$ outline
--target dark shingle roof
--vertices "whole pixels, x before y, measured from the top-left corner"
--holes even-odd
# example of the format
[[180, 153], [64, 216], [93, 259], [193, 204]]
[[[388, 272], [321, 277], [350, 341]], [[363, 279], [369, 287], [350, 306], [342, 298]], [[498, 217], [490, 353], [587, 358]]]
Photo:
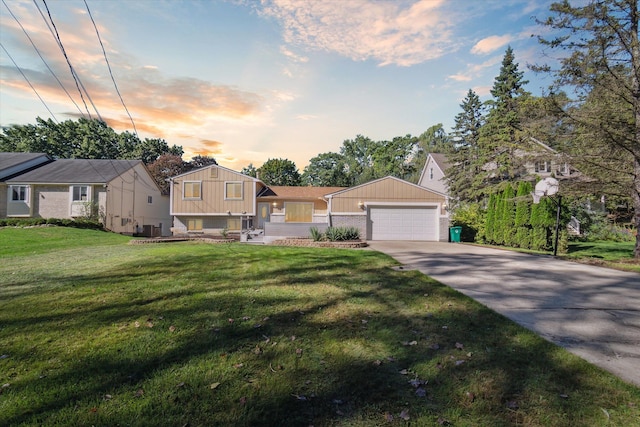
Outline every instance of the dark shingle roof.
[[7, 180], [7, 182], [30, 183], [57, 183], [66, 184], [81, 183], [85, 184], [100, 183], [107, 183], [129, 169], [142, 162], [139, 160], [120, 160], [86, 159], [60, 159], [20, 175], [14, 178]]
[[435, 162], [442, 171], [442, 172], [446, 172], [446, 171], [451, 165], [448, 160], [446, 155], [445, 154], [437, 153], [430, 153]]
[[52, 160], [47, 154], [41, 153], [6, 152], [0, 152], [0, 179], [4, 179], [21, 172], [50, 161]]

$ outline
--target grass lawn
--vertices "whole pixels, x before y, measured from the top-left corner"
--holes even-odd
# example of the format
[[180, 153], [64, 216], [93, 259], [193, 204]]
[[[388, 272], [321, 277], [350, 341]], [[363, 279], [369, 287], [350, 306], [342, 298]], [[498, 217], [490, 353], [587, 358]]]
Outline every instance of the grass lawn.
[[640, 390], [551, 344], [470, 299], [417, 272], [393, 270], [393, 259], [369, 250], [306, 249], [230, 244], [177, 243], [150, 245], [127, 245], [129, 238], [95, 231], [58, 228], [0, 228], [0, 425], [94, 426], [310, 426], [444, 425], [467, 426], [632, 426], [640, 420]]
[[633, 255], [635, 244], [634, 242], [623, 242], [598, 241], [594, 242], [572, 242], [569, 244], [568, 253], [562, 257], [575, 260], [582, 262], [601, 265], [614, 268], [630, 271], [640, 272], [640, 263], [633, 259]]

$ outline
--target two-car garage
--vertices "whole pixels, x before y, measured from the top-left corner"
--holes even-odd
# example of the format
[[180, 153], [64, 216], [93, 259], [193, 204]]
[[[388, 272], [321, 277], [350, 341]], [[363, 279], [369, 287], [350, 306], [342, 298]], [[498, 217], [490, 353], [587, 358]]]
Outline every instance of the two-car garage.
[[368, 221], [369, 235], [369, 240], [395, 240], [418, 241], [434, 241], [438, 240], [439, 218], [437, 206], [371, 206], [369, 209]]
[[447, 239], [449, 217], [445, 208], [447, 199], [445, 195], [394, 177], [386, 177], [327, 195], [330, 226], [357, 226], [361, 231], [361, 236], [369, 240], [436, 241]]

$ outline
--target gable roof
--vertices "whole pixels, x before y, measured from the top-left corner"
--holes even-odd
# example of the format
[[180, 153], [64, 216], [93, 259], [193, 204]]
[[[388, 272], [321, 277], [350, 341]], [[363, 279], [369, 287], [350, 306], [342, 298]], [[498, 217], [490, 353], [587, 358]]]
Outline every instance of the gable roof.
[[345, 187], [324, 187], [302, 186], [269, 186], [268, 190], [259, 195], [260, 198], [277, 199], [322, 199], [327, 195], [345, 189]]
[[54, 160], [45, 153], [34, 153], [12, 152], [2, 152], [0, 155], [0, 180], [10, 178], [18, 174], [52, 161]]
[[121, 160], [99, 159], [59, 159], [35, 169], [17, 176], [6, 181], [8, 182], [31, 183], [49, 183], [72, 184], [76, 183], [89, 184], [103, 184], [108, 182], [137, 165], [143, 162], [139, 160]]
[[426, 173], [427, 167], [430, 164], [429, 159], [432, 159], [433, 161], [443, 174], [445, 174], [447, 169], [453, 165], [448, 161], [447, 155], [440, 153], [429, 153], [426, 160], [420, 175], [418, 182], [421, 183]]
[[377, 179], [361, 184], [357, 186], [353, 187], [344, 188], [339, 191], [329, 194], [324, 195], [328, 198], [341, 194], [352, 191], [359, 188], [376, 184], [376, 183], [387, 180], [394, 180], [408, 186], [414, 187], [421, 190], [435, 194], [446, 197], [446, 195], [440, 192], [423, 187], [390, 175], [385, 177]]
[[207, 165], [203, 167], [196, 169], [190, 170], [186, 172], [174, 176], [170, 178], [171, 180], [183, 177], [190, 174], [201, 171], [205, 169], [213, 168], [217, 168], [249, 179], [255, 182], [262, 183], [262, 181], [258, 179], [234, 170], [219, 165], [215, 165]]

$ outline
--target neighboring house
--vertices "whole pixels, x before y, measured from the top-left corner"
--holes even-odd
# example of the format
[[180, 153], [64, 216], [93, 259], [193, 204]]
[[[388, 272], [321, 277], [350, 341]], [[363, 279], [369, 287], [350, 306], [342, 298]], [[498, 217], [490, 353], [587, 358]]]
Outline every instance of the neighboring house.
[[9, 197], [8, 187], [5, 181], [20, 174], [53, 161], [47, 154], [39, 153], [0, 153], [0, 218], [7, 217], [7, 205], [8, 197], [14, 198], [21, 196], [12, 194]]
[[173, 233], [177, 235], [196, 233], [212, 234], [224, 231], [245, 232], [252, 229], [251, 234], [263, 235], [266, 241], [284, 237], [308, 237], [310, 228], [315, 227], [322, 230], [329, 226], [353, 226], [360, 229], [362, 237], [371, 240], [447, 240], [448, 217], [444, 208], [446, 201], [445, 196], [399, 179], [387, 177], [352, 188], [332, 187], [296, 187], [268, 186], [259, 180], [217, 165], [211, 165], [204, 168], [176, 176], [171, 179], [171, 213], [174, 219]]
[[[535, 138], [530, 138], [530, 144], [525, 148], [516, 150], [516, 156], [522, 160], [521, 166], [516, 179], [520, 179], [533, 181], [551, 176], [556, 177], [559, 181], [576, 178], [581, 174], [567, 163], [563, 155]], [[435, 153], [429, 153], [418, 183], [422, 187], [448, 195], [448, 190], [446, 182], [446, 170], [452, 166], [445, 154]], [[497, 165], [493, 163], [488, 163], [483, 166], [483, 170], [488, 171], [497, 169]]]
[[446, 170], [451, 166], [445, 154], [437, 153], [429, 153], [425, 162], [418, 184], [423, 187], [443, 194], [448, 194], [448, 188], [445, 180]]
[[169, 198], [162, 195], [159, 188], [142, 162], [138, 160], [59, 159], [46, 163], [5, 180], [9, 194], [6, 203], [6, 217], [73, 218], [97, 216], [109, 231], [125, 234], [170, 235]]

